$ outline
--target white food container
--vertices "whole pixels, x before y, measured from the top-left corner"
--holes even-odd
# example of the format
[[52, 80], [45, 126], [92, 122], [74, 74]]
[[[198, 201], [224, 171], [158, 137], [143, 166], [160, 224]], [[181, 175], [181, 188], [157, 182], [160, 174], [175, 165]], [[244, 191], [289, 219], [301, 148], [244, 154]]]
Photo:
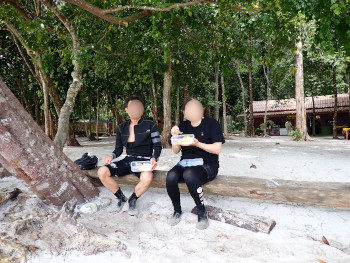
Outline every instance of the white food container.
[[171, 140], [172, 145], [183, 145], [183, 146], [192, 144], [194, 142], [194, 138], [195, 138], [194, 134], [183, 134], [179, 135], [173, 136], [172, 135]]
[[150, 161], [135, 161], [131, 162], [131, 171], [134, 172], [153, 171], [152, 170], [152, 166]]

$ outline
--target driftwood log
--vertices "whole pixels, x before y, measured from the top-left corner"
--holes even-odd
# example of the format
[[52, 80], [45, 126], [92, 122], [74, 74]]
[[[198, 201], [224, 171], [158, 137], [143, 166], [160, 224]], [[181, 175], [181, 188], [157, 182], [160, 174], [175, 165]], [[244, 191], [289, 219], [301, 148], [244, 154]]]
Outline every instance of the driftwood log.
[[[273, 220], [260, 216], [248, 215], [229, 210], [222, 210], [221, 208], [210, 206], [205, 206], [208, 213], [208, 217], [213, 220], [229, 224], [255, 232], [261, 232], [269, 234], [276, 224], [277, 223]], [[197, 215], [197, 209], [198, 208], [194, 207], [191, 212], [192, 213]]]
[[[218, 177], [213, 181], [203, 185], [204, 194], [249, 198], [271, 201], [281, 203], [288, 203], [308, 205], [350, 209], [350, 183], [340, 182], [324, 182], [302, 181], [297, 181], [276, 179], [272, 180], [257, 178], [237, 176], [230, 176], [218, 175]], [[151, 187], [158, 188], [165, 188], [166, 184], [166, 171], [155, 170]], [[136, 185], [139, 180], [136, 176], [130, 175], [115, 179], [122, 185]], [[97, 179], [97, 169], [84, 171], [88, 176]], [[181, 192], [188, 192], [186, 185], [182, 182], [179, 186]]]

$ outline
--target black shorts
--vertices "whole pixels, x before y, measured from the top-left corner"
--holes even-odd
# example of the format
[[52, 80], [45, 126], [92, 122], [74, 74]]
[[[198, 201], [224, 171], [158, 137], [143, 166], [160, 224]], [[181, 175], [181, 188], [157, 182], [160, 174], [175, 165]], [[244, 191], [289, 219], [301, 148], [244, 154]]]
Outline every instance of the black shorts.
[[131, 156], [127, 156], [123, 159], [115, 162], [111, 162], [111, 164], [107, 165], [105, 165], [109, 170], [111, 174], [111, 176], [121, 177], [130, 174], [134, 174], [139, 178], [140, 178], [141, 172], [132, 172], [131, 169], [131, 162], [134, 161], [148, 161], [151, 159], [146, 157], [144, 158]]

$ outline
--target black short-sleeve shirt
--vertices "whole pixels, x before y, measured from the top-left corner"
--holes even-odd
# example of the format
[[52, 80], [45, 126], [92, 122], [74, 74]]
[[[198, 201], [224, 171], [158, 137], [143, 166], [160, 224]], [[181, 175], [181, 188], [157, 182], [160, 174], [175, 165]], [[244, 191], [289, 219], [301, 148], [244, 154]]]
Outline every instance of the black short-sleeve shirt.
[[[226, 143], [219, 123], [215, 119], [209, 118], [203, 118], [199, 126], [195, 127], [192, 126], [190, 121], [184, 121], [179, 124], [179, 130], [185, 134], [194, 134], [195, 138], [200, 142], [207, 144], [211, 144], [217, 142]], [[181, 146], [182, 155], [180, 160], [186, 159], [203, 158], [204, 163], [209, 165], [216, 169], [220, 168], [219, 167], [219, 159], [217, 154], [213, 154], [206, 151], [198, 147], [192, 146]]]

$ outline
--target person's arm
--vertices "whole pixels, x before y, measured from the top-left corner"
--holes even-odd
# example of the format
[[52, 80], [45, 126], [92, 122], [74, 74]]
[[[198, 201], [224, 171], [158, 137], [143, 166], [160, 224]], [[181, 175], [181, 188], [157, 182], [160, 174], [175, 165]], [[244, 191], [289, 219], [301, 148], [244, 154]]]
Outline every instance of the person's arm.
[[195, 146], [204, 150], [210, 153], [219, 155], [218, 154], [221, 152], [222, 144], [226, 142], [225, 141], [220, 125], [216, 120], [213, 120], [210, 126], [210, 130], [211, 142], [213, 142], [209, 144], [203, 143], [198, 141], [198, 139], [194, 138], [194, 143], [190, 146]]
[[215, 142], [211, 144], [207, 144], [200, 142], [195, 138], [194, 139], [194, 143], [188, 146], [195, 146], [204, 150], [210, 153], [216, 154], [218, 155], [221, 151], [222, 146], [222, 142]]
[[106, 166], [107, 165], [110, 164], [112, 160], [119, 157], [123, 152], [123, 146], [121, 138], [121, 135], [119, 127], [117, 127], [116, 136], [116, 141], [115, 148], [111, 155], [106, 158], [105, 158], [104, 162]]
[[178, 154], [181, 150], [181, 146], [179, 145], [172, 145], [172, 149], [175, 154]]
[[[178, 126], [173, 126], [171, 130], [171, 135], [174, 136], [178, 135], [180, 134], [180, 130]], [[175, 154], [178, 154], [181, 150], [181, 146], [179, 145], [172, 145], [172, 149]]]
[[159, 158], [162, 150], [161, 140], [159, 131], [157, 126], [155, 122], [151, 130], [151, 136], [153, 147], [153, 153], [152, 158], [154, 158], [157, 162]]

